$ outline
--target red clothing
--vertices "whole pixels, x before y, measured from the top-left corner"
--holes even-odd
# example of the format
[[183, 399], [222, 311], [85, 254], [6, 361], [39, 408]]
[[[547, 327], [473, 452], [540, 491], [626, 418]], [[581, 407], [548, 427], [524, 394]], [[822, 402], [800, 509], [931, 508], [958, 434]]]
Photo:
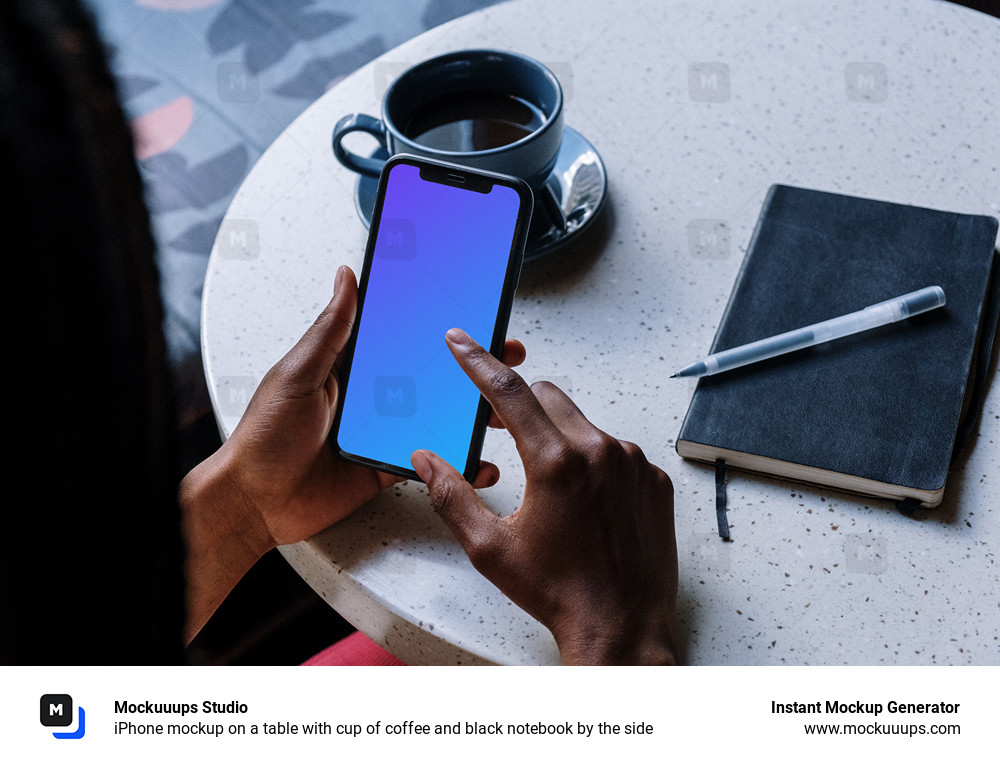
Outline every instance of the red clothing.
[[332, 665], [343, 666], [401, 666], [405, 664], [359, 631], [356, 631], [315, 655], [303, 663], [304, 666]]

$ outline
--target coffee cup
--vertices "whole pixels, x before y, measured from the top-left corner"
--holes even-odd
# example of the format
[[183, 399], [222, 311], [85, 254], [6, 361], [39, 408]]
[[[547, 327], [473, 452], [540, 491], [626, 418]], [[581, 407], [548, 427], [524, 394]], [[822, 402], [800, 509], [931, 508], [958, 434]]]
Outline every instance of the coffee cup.
[[346, 135], [359, 131], [374, 136], [388, 156], [404, 153], [519, 177], [537, 190], [542, 188], [556, 162], [563, 133], [563, 99], [561, 86], [553, 73], [541, 63], [518, 53], [495, 50], [463, 50], [442, 55], [418, 64], [403, 72], [387, 89], [382, 100], [381, 119], [358, 113], [345, 116], [334, 127], [332, 140], [335, 157], [346, 167], [365, 176], [378, 177], [385, 159], [374, 156], [361, 156], [346, 149], [342, 143]]

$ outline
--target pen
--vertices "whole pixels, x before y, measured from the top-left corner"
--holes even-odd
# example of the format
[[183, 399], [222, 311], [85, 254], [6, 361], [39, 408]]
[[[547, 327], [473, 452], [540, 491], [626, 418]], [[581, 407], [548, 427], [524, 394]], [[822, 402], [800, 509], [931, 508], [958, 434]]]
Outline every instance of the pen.
[[881, 326], [943, 306], [945, 302], [945, 294], [941, 286], [930, 286], [868, 307], [855, 312], [712, 354], [677, 371], [670, 377], [694, 377], [710, 375]]

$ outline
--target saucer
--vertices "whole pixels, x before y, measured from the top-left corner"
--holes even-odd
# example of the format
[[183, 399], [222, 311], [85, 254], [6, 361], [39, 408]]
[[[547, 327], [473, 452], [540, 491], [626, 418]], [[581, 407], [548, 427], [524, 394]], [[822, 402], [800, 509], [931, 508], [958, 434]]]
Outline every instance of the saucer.
[[[565, 127], [556, 163], [543, 188], [536, 191], [532, 221], [524, 258], [526, 262], [551, 252], [571, 241], [592, 224], [603, 206], [607, 193], [607, 177], [605, 167], [597, 151], [587, 139], [571, 128]], [[359, 175], [355, 190], [356, 209], [366, 228], [370, 226], [379, 179]], [[379, 147], [369, 156], [379, 159], [386, 159], [388, 155], [385, 149]]]

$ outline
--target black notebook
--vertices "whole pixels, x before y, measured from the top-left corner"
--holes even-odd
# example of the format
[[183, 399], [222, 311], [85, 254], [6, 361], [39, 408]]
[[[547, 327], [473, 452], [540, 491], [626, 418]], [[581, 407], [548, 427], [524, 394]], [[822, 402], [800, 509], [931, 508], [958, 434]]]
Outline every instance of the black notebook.
[[682, 457], [713, 462], [722, 459], [729, 466], [860, 493], [934, 506], [940, 503], [963, 415], [968, 413], [967, 391], [984, 386], [986, 375], [976, 376], [974, 366], [986, 367], [997, 322], [996, 307], [1000, 266], [994, 265], [998, 221], [991, 217], [940, 211], [777, 184], [770, 189], [710, 351], [719, 351], [854, 311], [927, 286], [940, 285], [946, 293], [946, 306], [882, 327], [700, 379], [675, 446]]

